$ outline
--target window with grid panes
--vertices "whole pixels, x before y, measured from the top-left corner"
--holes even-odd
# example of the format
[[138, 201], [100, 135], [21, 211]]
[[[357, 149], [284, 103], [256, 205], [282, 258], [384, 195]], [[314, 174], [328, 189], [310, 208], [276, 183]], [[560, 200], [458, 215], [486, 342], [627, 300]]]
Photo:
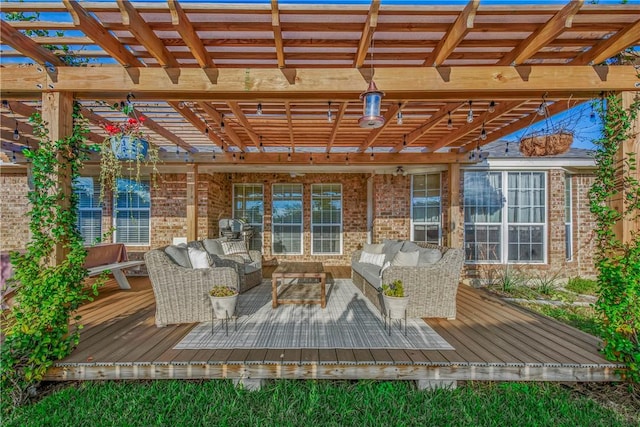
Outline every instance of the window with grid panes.
[[340, 184], [313, 184], [311, 187], [311, 216], [312, 238], [312, 254], [342, 254], [342, 188]]
[[264, 209], [263, 188], [263, 184], [234, 184], [234, 190], [233, 217], [237, 219], [243, 219], [253, 227], [253, 235], [249, 243], [250, 249], [262, 251], [262, 237]]
[[129, 179], [117, 179], [117, 189], [114, 199], [114, 223], [115, 229], [114, 236], [115, 242], [133, 245], [150, 245], [150, 211], [151, 207], [150, 198], [150, 186], [148, 181], [137, 182]]
[[412, 240], [440, 244], [441, 234], [441, 182], [439, 172], [434, 174], [416, 175], [412, 175], [412, 196], [411, 203], [412, 209], [411, 213], [412, 217]]
[[303, 188], [302, 184], [273, 184], [272, 191], [272, 250], [274, 254], [302, 254], [303, 248]]
[[102, 207], [100, 203], [100, 186], [98, 180], [91, 177], [79, 177], [74, 180], [73, 187], [74, 191], [78, 198], [78, 208], [77, 227], [86, 245], [94, 244], [100, 240], [102, 236]]

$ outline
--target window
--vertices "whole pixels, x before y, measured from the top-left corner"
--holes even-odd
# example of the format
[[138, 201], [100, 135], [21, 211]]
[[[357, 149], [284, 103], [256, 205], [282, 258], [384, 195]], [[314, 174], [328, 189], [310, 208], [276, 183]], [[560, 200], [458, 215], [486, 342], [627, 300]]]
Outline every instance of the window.
[[272, 207], [272, 249], [274, 254], [302, 254], [303, 209], [303, 189], [301, 184], [273, 184]]
[[115, 242], [133, 245], [150, 245], [150, 189], [149, 182], [144, 181], [140, 182], [127, 179], [117, 179], [117, 191], [114, 202], [114, 210]]
[[86, 245], [94, 244], [102, 238], [102, 208], [100, 204], [100, 187], [98, 182], [94, 182], [94, 179], [90, 177], [78, 177], [73, 184], [74, 191], [78, 198], [78, 210], [77, 227]]
[[250, 249], [262, 251], [262, 242], [263, 220], [264, 211], [263, 188], [262, 184], [234, 184], [234, 192], [233, 217], [239, 219], [244, 219], [253, 227], [254, 233], [250, 241]]
[[417, 175], [412, 176], [412, 198], [411, 202], [412, 210], [412, 240], [440, 244], [441, 234], [441, 186], [440, 173], [435, 174]]
[[312, 238], [312, 254], [342, 254], [342, 193], [340, 184], [313, 184], [311, 187], [311, 216]]
[[546, 228], [546, 191], [545, 174], [541, 172], [486, 172], [464, 171], [464, 200], [465, 242], [466, 260], [476, 262], [495, 262], [538, 263], [545, 262]]
[[572, 196], [571, 175], [566, 174], [565, 177], [565, 239], [566, 259], [571, 261], [572, 257], [572, 231], [573, 233], [572, 224]]

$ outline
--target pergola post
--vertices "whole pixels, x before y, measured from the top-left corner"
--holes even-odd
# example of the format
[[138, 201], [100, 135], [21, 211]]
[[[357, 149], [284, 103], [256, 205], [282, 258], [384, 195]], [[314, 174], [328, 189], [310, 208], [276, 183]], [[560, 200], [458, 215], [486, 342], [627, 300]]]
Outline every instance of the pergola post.
[[[47, 92], [42, 94], [42, 119], [48, 131], [49, 138], [53, 141], [63, 139], [71, 135], [73, 128], [73, 93], [69, 92]], [[69, 164], [59, 152], [57, 158], [58, 166], [57, 170], [51, 173], [51, 179], [57, 182], [57, 186], [64, 195], [64, 197], [60, 202], [62, 209], [69, 209], [70, 205], [70, 197], [72, 190], [71, 173]], [[63, 242], [59, 241], [54, 247], [54, 252], [52, 260], [56, 265], [61, 263], [66, 257], [69, 251]]]
[[187, 230], [187, 241], [193, 241], [198, 240], [198, 199], [197, 195], [198, 189], [198, 167], [196, 163], [192, 163], [187, 166], [186, 180], [187, 184], [187, 204], [186, 208]]
[[[637, 116], [635, 120], [632, 124], [631, 137], [622, 143], [618, 148], [616, 156], [617, 171], [616, 182], [622, 184], [625, 175], [632, 175], [636, 180], [640, 180], [640, 116]], [[624, 243], [630, 243], [633, 232], [640, 232], [640, 217], [633, 218], [629, 216], [625, 216], [615, 225], [614, 230], [617, 238]], [[611, 200], [610, 205], [619, 212], [623, 212], [627, 208], [628, 202], [621, 191], [615, 198]], [[633, 103], [637, 93], [627, 91], [621, 93], [622, 105], [625, 110], [630, 108]], [[631, 170], [624, 160], [631, 153], [635, 153], [635, 170]]]
[[448, 197], [449, 201], [448, 212], [447, 243], [448, 246], [458, 248], [462, 247], [460, 226], [462, 228], [462, 223], [460, 211], [460, 163], [450, 163], [448, 171]]

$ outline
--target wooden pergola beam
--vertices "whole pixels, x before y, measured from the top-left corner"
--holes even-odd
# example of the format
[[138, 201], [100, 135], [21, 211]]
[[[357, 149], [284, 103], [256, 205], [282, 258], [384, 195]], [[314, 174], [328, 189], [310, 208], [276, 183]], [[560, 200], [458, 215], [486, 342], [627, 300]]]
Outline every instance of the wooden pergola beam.
[[278, 2], [277, 0], [271, 0], [271, 14], [272, 28], [274, 36], [274, 42], [276, 51], [276, 55], [279, 68], [284, 68], [285, 66], [284, 48], [281, 28], [280, 21]]
[[[218, 146], [224, 151], [224, 141], [212, 132], [208, 132], [206, 124], [187, 106], [180, 108], [177, 101], [169, 101], [168, 104], [170, 105], [188, 121], [202, 133], [206, 135], [212, 142]], [[183, 146], [184, 149], [192, 153], [196, 152], [195, 148], [189, 145], [187, 147]]]
[[402, 141], [395, 145], [391, 151], [393, 153], [397, 153], [404, 148], [409, 146], [412, 144], [434, 127], [438, 125], [442, 119], [448, 115], [448, 113], [454, 111], [465, 103], [455, 102], [457, 103], [448, 103], [442, 107], [420, 126], [406, 136]]
[[567, 28], [571, 28], [573, 19], [583, 4], [584, 0], [573, 0], [555, 14], [551, 19], [503, 57], [496, 65], [520, 65], [537, 53], [541, 49], [552, 41]]
[[627, 46], [631, 46], [640, 42], [640, 19], [631, 24], [611, 37], [601, 41], [592, 48], [582, 53], [571, 62], [572, 65], [577, 65], [598, 64], [615, 55], [619, 52], [624, 50]]
[[[137, 99], [200, 100], [280, 100], [284, 101], [330, 99], [339, 102], [358, 99], [362, 88], [367, 84], [357, 69], [325, 69], [317, 68], [297, 69], [297, 82], [292, 86], [278, 69], [248, 69], [220, 68], [217, 85], [206, 79], [201, 68], [181, 68], [179, 81], [175, 82], [162, 69], [155, 67], [128, 69], [107, 66], [103, 67], [58, 67], [56, 81], [34, 67], [5, 67], [0, 74], [0, 93], [2, 97], [37, 95], [52, 84], [57, 90], [73, 91], [77, 99], [123, 98], [130, 92], [134, 92]], [[595, 67], [563, 65], [559, 66], [542, 65], [523, 67], [499, 67], [471, 66], [449, 67], [446, 82], [438, 69], [431, 67], [413, 67], [381, 68], [376, 70], [376, 84], [385, 94], [386, 100], [495, 99], [526, 99], [538, 98], [547, 91], [550, 98], [571, 95], [578, 98], [590, 98], [603, 91], [635, 91], [636, 71], [633, 66], [609, 67], [604, 73]], [[134, 80], [129, 73], [137, 75]]]
[[[243, 152], [247, 151], [247, 148], [240, 137], [230, 125], [231, 124], [227, 121], [224, 128], [224, 131], [232, 142]], [[223, 121], [223, 115], [220, 113], [208, 103], [204, 102], [197, 103], [206, 114], [213, 118], [213, 120], [219, 124]]]
[[73, 19], [74, 25], [90, 38], [94, 43], [98, 45], [122, 65], [126, 67], [140, 67], [144, 65], [99, 22], [91, 15], [75, 0], [63, 0], [63, 3], [69, 12]]
[[172, 23], [180, 34], [185, 43], [189, 48], [201, 68], [215, 68], [215, 65], [209, 53], [206, 49], [198, 35], [193, 25], [177, 0], [168, 0], [168, 4], [172, 19]]
[[332, 128], [330, 136], [328, 142], [327, 141], [326, 153], [330, 153], [332, 147], [334, 143], [342, 121], [345, 113], [348, 106], [349, 102], [344, 102], [340, 104], [336, 118]]
[[455, 49], [465, 37], [469, 30], [473, 28], [476, 14], [480, 0], [470, 0], [463, 10], [444, 36], [438, 43], [436, 47], [425, 61], [423, 65], [428, 66], [440, 66]]
[[6, 44], [42, 65], [50, 64], [56, 66], [65, 66], [64, 62], [50, 51], [36, 43], [29, 37], [17, 30], [4, 20], [0, 20], [0, 34], [2, 43]]
[[358, 151], [363, 152], [372, 145], [390, 123], [399, 110], [404, 107], [408, 103], [405, 101], [394, 104], [389, 108], [388, 108], [383, 117], [384, 121], [383, 125], [375, 129], [371, 130], [369, 134], [363, 143], [359, 146]]
[[255, 131], [237, 102], [233, 101], [227, 103], [236, 118], [242, 125], [245, 129], [249, 137], [259, 151], [264, 151], [263, 147], [260, 146], [260, 142], [256, 132]]
[[289, 136], [290, 146], [292, 151], [294, 151], [295, 147], [295, 142], [294, 140], [293, 127], [291, 109], [290, 102], [286, 101], [285, 104], [285, 111], [287, 119], [287, 124]]
[[130, 1], [122, 0], [116, 0], [123, 17], [123, 21], [129, 28], [129, 30], [136, 38], [160, 64], [163, 67], [179, 68], [180, 65], [172, 54], [168, 50], [161, 39], [155, 33], [148, 23], [143, 19], [138, 11]]
[[380, 4], [380, 0], [372, 0], [369, 10], [362, 32], [353, 64], [355, 68], [359, 68], [363, 66], [366, 56], [370, 46], [373, 35], [377, 26], [378, 15]]

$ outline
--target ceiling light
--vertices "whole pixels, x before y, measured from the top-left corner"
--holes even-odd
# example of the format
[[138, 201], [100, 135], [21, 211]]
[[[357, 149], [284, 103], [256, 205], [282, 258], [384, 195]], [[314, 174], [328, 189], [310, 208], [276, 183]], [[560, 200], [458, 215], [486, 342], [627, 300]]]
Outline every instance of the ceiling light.
[[360, 95], [360, 98], [363, 102], [363, 115], [358, 122], [360, 127], [365, 128], [380, 128], [384, 123], [384, 119], [380, 114], [381, 99], [385, 95], [381, 90], [380, 92], [372, 79], [367, 90]]
[[474, 120], [473, 112], [472, 107], [472, 102], [470, 99], [469, 104], [469, 110], [467, 116], [467, 120], [466, 118], [467, 123], [472, 123]]

